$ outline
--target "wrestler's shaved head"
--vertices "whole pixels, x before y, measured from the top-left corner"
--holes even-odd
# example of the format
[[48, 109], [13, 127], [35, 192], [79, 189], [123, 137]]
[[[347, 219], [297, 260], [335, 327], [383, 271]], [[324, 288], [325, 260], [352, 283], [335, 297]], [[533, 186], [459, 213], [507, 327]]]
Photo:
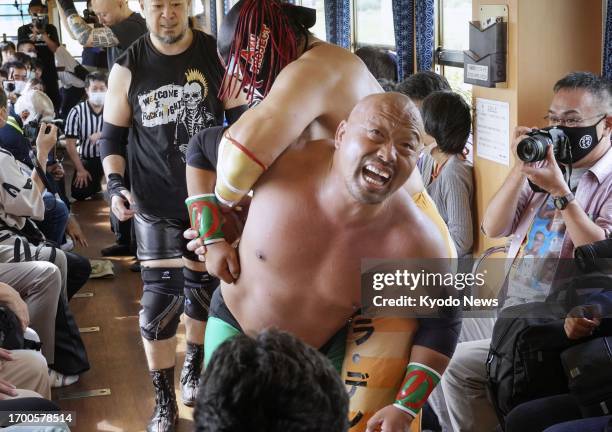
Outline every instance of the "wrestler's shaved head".
[[97, 16], [99, 22], [104, 25], [109, 26], [115, 25], [124, 19], [129, 12], [126, 0], [91, 0], [91, 8]]
[[418, 108], [409, 97], [397, 92], [376, 93], [365, 97], [354, 107], [349, 116], [348, 121], [349, 125], [360, 124], [371, 116], [376, 115], [387, 117], [399, 126], [401, 124], [410, 128], [420, 139], [422, 135], [423, 127], [422, 119]]
[[341, 172], [346, 186], [350, 194], [359, 202], [367, 204], [377, 204], [382, 202], [403, 185], [413, 170], [422, 148], [423, 125], [419, 110], [409, 98], [401, 93], [389, 92], [367, 96], [358, 103], [351, 112], [348, 119], [339, 125], [336, 135], [336, 147], [335, 164]]

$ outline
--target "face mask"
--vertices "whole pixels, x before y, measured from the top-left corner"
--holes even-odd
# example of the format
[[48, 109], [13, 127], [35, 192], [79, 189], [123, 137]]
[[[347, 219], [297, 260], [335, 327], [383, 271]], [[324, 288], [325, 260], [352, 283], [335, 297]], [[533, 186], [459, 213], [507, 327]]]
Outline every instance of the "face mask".
[[598, 122], [591, 126], [583, 127], [573, 127], [559, 126], [558, 128], [566, 134], [570, 143], [572, 159], [571, 163], [576, 163], [585, 157], [596, 147], [600, 140], [597, 136], [597, 125], [607, 117], [603, 116]]
[[37, 53], [34, 51], [30, 51], [32, 52], [26, 52], [25, 54], [32, 58], [37, 58]]
[[21, 94], [25, 86], [26, 82], [24, 81], [14, 81], [15, 87], [15, 93], [20, 94]]
[[35, 71], [31, 70], [27, 72], [27, 80], [30, 80], [35, 78], [36, 76]]
[[89, 101], [90, 101], [92, 105], [99, 106], [103, 106], [106, 93], [107, 92], [91, 92], [89, 96]]

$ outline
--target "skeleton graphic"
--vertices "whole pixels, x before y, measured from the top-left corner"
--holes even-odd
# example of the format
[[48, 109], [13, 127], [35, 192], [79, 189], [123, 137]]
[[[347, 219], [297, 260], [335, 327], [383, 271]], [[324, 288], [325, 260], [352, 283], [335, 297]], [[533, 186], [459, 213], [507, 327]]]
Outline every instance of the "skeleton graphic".
[[184, 163], [188, 144], [190, 138], [202, 129], [215, 125], [215, 117], [207, 111], [205, 107], [204, 102], [208, 94], [208, 85], [206, 79], [199, 70], [191, 69], [186, 72], [187, 81], [183, 88], [181, 111], [178, 116], [176, 127], [174, 147], [178, 147]]

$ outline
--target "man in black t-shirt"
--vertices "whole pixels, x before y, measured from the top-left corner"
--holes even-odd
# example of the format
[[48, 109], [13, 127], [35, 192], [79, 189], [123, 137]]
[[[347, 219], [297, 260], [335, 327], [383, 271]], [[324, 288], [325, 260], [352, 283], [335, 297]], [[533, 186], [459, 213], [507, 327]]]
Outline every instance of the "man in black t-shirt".
[[43, 65], [43, 71], [42, 80], [45, 88], [45, 92], [53, 102], [56, 112], [58, 112], [61, 100], [59, 92], [58, 77], [55, 63], [54, 52], [59, 46], [59, 39], [57, 29], [54, 25], [50, 24], [47, 15], [48, 11], [46, 6], [42, 4], [41, 0], [30, 0], [28, 11], [32, 18], [32, 23], [21, 26], [18, 30], [18, 41], [30, 40], [36, 44], [36, 55]]
[[[118, 58], [110, 73], [104, 113], [104, 121], [100, 143], [100, 155], [108, 179], [107, 188], [112, 198], [111, 209], [121, 221], [133, 218], [138, 245], [137, 252], [142, 266], [143, 292], [139, 322], [146, 355], [156, 393], [156, 409], [147, 431], [174, 431], [178, 414], [174, 389], [174, 372], [177, 328], [183, 308], [187, 346], [181, 378], [182, 400], [187, 406], [194, 405], [203, 359], [203, 340], [211, 294], [218, 285], [218, 280], [210, 276], [195, 256], [187, 251], [183, 231], [190, 226], [185, 201], [187, 196], [185, 152], [190, 138], [205, 128], [222, 125], [225, 114], [229, 122], [243, 111], [246, 100], [241, 92], [223, 103], [218, 98], [224, 72], [213, 37], [188, 27], [189, 0], [142, 0], [142, 6], [149, 33], [138, 40]], [[126, 162], [121, 144], [130, 126], [129, 151], [131, 184], [129, 191], [122, 178]]]
[[[146, 24], [141, 15], [130, 10], [125, 0], [91, 0], [91, 6], [103, 27], [93, 27], [84, 20], [77, 12], [72, 0], [58, 0], [60, 14], [66, 21], [68, 27], [73, 36], [84, 47], [106, 48], [107, 52], [108, 67], [111, 68], [117, 58], [135, 41], [147, 31]], [[116, 244], [105, 248], [101, 252], [103, 256], [128, 255], [132, 253], [132, 221], [118, 221], [111, 212], [111, 225], [116, 237]]]

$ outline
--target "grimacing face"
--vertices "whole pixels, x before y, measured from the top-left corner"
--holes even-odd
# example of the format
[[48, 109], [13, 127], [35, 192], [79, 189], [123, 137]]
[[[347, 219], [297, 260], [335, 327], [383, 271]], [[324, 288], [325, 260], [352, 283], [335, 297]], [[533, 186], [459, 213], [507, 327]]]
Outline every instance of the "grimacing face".
[[336, 145], [339, 152], [340, 169], [349, 193], [359, 202], [367, 204], [377, 204], [382, 202], [403, 185], [415, 167], [418, 156], [422, 148], [420, 116], [417, 109], [407, 97], [397, 94], [386, 93], [369, 97], [360, 102], [352, 112], [348, 121], [343, 122], [339, 128]]
[[140, 0], [140, 4], [146, 21], [147, 26], [152, 36], [162, 43], [167, 45], [171, 45], [181, 40], [184, 36], [188, 28], [189, 20], [190, 0]]

